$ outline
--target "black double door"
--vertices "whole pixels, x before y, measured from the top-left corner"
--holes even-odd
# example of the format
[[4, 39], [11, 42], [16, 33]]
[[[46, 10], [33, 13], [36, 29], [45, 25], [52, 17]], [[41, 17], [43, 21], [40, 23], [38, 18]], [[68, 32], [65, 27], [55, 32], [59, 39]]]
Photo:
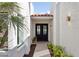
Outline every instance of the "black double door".
[[36, 31], [35, 29], [36, 33], [37, 41], [48, 41], [48, 24], [36, 24]]

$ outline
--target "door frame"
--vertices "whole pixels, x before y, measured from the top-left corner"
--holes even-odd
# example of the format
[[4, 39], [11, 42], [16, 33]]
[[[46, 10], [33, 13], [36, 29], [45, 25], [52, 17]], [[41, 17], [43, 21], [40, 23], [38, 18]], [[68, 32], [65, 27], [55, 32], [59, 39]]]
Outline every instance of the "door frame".
[[36, 26], [39, 25], [47, 25], [47, 41], [49, 41], [49, 27], [48, 23], [36, 23], [35, 26], [35, 37], [36, 35], [36, 28], [37, 30]]

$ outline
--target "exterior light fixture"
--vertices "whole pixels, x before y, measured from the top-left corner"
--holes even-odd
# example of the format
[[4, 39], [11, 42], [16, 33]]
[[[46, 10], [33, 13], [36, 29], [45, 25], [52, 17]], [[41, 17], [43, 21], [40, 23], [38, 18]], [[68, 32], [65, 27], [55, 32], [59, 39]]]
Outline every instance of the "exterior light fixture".
[[72, 28], [71, 27], [72, 23], [71, 22], [71, 13], [69, 11], [67, 18], [68, 27]]
[[69, 16], [67, 16], [67, 21], [71, 22], [69, 21], [71, 21], [71, 17]]
[[70, 22], [71, 20], [71, 13], [69, 12], [67, 17], [67, 21]]

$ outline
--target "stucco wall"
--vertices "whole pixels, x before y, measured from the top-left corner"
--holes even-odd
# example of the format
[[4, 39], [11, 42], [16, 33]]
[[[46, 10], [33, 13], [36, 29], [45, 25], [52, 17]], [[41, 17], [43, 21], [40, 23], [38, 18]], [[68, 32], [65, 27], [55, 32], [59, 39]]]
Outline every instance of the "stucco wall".
[[53, 36], [52, 40], [52, 44], [56, 44], [56, 37], [57, 39], [56, 31], [57, 33], [56, 29], [57, 27], [55, 26], [57, 26], [56, 13], [56, 3], [54, 2], [53, 1], [52, 6], [51, 11], [52, 9], [51, 14], [53, 14], [53, 19], [52, 23], [53, 27], [52, 29], [53, 33], [52, 31], [53, 35], [51, 36]]
[[53, 35], [55, 34], [56, 36], [57, 37], [52, 39], [54, 39], [54, 44], [55, 44], [59, 45], [60, 41], [60, 3], [59, 3], [55, 4], [55, 6], [56, 8], [54, 14], [55, 12], [55, 19], [54, 17], [55, 24], [54, 22], [55, 25], [53, 29], [56, 31]]
[[[26, 26], [26, 30], [23, 30], [23, 35], [25, 36], [21, 36], [24, 38], [22, 39], [24, 43], [19, 49], [18, 47], [18, 56], [23, 56], [23, 54], [28, 54], [30, 50], [31, 41], [30, 36], [30, 9], [29, 11], [30, 7], [30, 4], [27, 2], [20, 2], [21, 7], [23, 8], [20, 13], [25, 17], [24, 22], [24, 23]], [[22, 46], [23, 46], [23, 47], [22, 48]]]
[[[59, 20], [58, 22], [59, 26], [55, 26], [59, 28], [56, 29], [60, 29], [55, 31], [59, 32], [59, 35], [55, 35], [59, 38], [56, 39], [58, 44], [59, 44], [64, 47], [67, 52], [74, 56], [79, 56], [79, 47], [78, 49], [79, 45], [78, 47], [79, 43], [79, 10], [78, 6], [79, 8], [79, 3], [75, 2], [74, 3], [72, 2], [70, 3], [66, 2], [68, 3], [64, 2], [66, 3], [62, 3], [58, 4], [61, 6], [59, 7], [61, 8], [57, 9], [57, 13], [56, 17], [57, 15], [57, 20]], [[71, 18], [71, 21], [69, 22], [68, 23], [67, 18], [68, 14]], [[59, 18], [60, 19], [58, 19], [58, 18]], [[58, 43], [58, 41], [59, 41], [59, 42]]]

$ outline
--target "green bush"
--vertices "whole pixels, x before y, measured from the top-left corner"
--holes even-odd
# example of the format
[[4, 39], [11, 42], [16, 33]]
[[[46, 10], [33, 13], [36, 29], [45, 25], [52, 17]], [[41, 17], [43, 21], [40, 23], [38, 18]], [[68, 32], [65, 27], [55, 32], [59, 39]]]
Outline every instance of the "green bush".
[[53, 47], [52, 43], [50, 43], [46, 45], [49, 47], [47, 48], [52, 49]]
[[7, 37], [3, 37], [2, 41], [1, 39], [1, 44], [4, 44], [7, 40], [8, 38]]
[[53, 50], [54, 57], [63, 57], [65, 55], [63, 49], [59, 46], [55, 46], [54, 45]]
[[52, 54], [50, 54], [54, 57], [72, 57], [72, 56], [67, 54], [64, 50], [64, 48], [58, 45], [55, 45], [50, 43], [47, 45], [49, 49], [50, 49]]
[[2, 32], [2, 26], [0, 26], [0, 32]]
[[3, 37], [0, 37], [0, 43], [2, 38]]
[[8, 41], [8, 37], [0, 37], [0, 45], [4, 45], [4, 43]]
[[32, 39], [32, 43], [35, 43], [37, 41], [37, 37], [35, 37]]

